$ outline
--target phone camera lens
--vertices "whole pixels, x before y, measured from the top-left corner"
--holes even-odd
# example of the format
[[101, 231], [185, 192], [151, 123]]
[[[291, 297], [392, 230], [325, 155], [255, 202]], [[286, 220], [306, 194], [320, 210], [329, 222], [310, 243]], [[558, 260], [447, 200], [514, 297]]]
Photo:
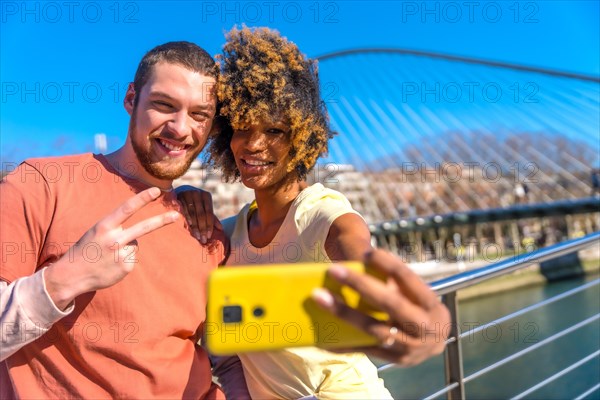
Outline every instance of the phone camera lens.
[[261, 306], [254, 308], [253, 313], [254, 316], [257, 317], [262, 317], [264, 314], [264, 310]]
[[223, 317], [223, 322], [228, 323], [237, 323], [242, 321], [242, 310], [241, 306], [225, 306], [222, 311]]

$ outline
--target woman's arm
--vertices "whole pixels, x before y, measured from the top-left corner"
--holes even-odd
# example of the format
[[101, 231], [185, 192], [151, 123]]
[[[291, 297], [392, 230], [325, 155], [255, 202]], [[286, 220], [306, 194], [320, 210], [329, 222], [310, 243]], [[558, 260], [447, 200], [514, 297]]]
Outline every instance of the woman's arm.
[[330, 229], [325, 245], [328, 256], [334, 261], [349, 260], [361, 260], [370, 268], [374, 269], [388, 277], [385, 282], [368, 275], [356, 273], [338, 265], [331, 266], [328, 274], [337, 281], [354, 289], [373, 306], [389, 314], [389, 321], [380, 321], [349, 307], [322, 289], [317, 289], [313, 298], [322, 306], [334, 314], [379, 339], [379, 346], [347, 350], [352, 351], [359, 350], [374, 356], [407, 366], [418, 364], [426, 359], [443, 351], [450, 323], [449, 312], [436, 295], [399, 257], [383, 250], [373, 250], [370, 241], [370, 234], [364, 221], [356, 214], [344, 214], [336, 219]]
[[358, 261], [362, 261], [366, 255], [373, 250], [370, 232], [365, 222], [359, 215], [352, 213], [346, 213], [335, 219], [331, 226], [325, 242], [325, 249], [328, 256], [332, 261], [354, 260]]

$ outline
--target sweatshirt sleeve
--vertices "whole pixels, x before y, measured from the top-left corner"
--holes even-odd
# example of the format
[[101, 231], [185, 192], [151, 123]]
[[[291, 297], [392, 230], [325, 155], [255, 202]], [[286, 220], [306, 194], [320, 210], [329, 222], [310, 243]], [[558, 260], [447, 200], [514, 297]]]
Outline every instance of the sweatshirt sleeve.
[[44, 274], [46, 267], [32, 275], [18, 279], [10, 284], [0, 280], [0, 322], [1, 332], [0, 361], [4, 360], [16, 352], [25, 345], [32, 342], [42, 336], [56, 322], [73, 311], [74, 304], [70, 305], [64, 312], [58, 309], [50, 297], [45, 287]]

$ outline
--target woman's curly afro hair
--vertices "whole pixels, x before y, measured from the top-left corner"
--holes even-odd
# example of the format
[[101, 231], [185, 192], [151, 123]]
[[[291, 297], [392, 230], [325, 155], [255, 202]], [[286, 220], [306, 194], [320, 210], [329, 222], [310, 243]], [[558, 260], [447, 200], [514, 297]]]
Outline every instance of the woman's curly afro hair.
[[230, 146], [234, 128], [264, 120], [269, 121], [274, 116], [281, 117], [290, 124], [291, 160], [288, 166], [288, 172], [296, 171], [298, 180], [304, 180], [320, 156], [327, 153], [327, 141], [334, 135], [329, 126], [326, 108], [320, 97], [318, 76], [316, 62], [305, 57], [294, 43], [281, 36], [278, 32], [267, 28], [248, 28], [243, 25], [242, 29], [234, 28], [226, 35], [227, 41], [223, 48], [223, 54], [216, 57], [220, 64], [220, 74], [218, 88], [220, 115], [217, 122], [221, 127], [211, 139], [208, 162], [222, 170], [225, 181], [236, 180], [240, 177]]

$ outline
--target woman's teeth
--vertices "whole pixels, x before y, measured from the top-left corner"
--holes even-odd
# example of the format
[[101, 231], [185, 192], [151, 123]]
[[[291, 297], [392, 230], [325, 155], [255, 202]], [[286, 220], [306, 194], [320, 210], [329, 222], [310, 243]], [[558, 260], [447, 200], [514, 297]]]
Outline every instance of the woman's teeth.
[[269, 164], [270, 163], [265, 161], [251, 160], [245, 160], [245, 161], [248, 165], [255, 166], [264, 166]]

